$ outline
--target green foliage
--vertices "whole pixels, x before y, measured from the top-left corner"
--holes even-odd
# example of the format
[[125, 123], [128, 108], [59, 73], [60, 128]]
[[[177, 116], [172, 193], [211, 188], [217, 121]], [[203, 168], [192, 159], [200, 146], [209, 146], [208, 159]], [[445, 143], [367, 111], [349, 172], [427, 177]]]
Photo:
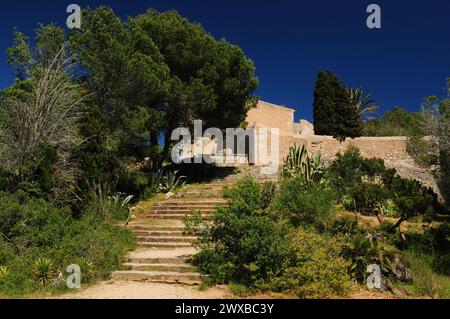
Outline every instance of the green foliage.
[[91, 191], [90, 196], [89, 203], [86, 208], [89, 212], [96, 214], [100, 219], [105, 220], [124, 220], [128, 217], [129, 213], [129, 205], [131, 200], [133, 199], [134, 195], [127, 195], [123, 193], [119, 192], [114, 195], [110, 195], [111, 193], [111, 188], [107, 182], [100, 184], [94, 184]]
[[82, 282], [86, 283], [90, 282], [95, 278], [96, 274], [95, 266], [93, 262], [84, 258], [81, 258], [77, 264], [79, 265], [81, 273], [82, 278], [81, 276]]
[[403, 257], [406, 261], [408, 265], [411, 270], [412, 276], [412, 293], [423, 296], [428, 296], [432, 298], [440, 298], [444, 297], [448, 298], [450, 295], [443, 296], [439, 293], [441, 292], [439, 278], [433, 271], [430, 265], [431, 263], [432, 257], [419, 251], [413, 250], [408, 250], [404, 252]]
[[122, 261], [126, 252], [134, 247], [134, 238], [128, 231], [104, 222], [97, 216], [93, 214], [86, 214], [80, 219], [73, 218], [69, 209], [56, 207], [41, 199], [30, 198], [24, 193], [9, 194], [0, 193], [0, 264], [8, 270], [8, 274], [0, 282], [0, 291], [14, 295], [34, 292], [42, 289], [47, 290], [60, 288], [52, 285], [58, 272], [64, 273], [67, 266], [73, 264], [79, 264], [85, 271], [86, 279], [90, 281], [107, 278], [110, 272], [118, 268]]
[[199, 210], [195, 210], [185, 216], [183, 220], [183, 223], [185, 227], [184, 231], [184, 235], [189, 236], [198, 236], [202, 231], [202, 227], [203, 219], [200, 211]]
[[363, 129], [363, 135], [366, 136], [423, 136], [425, 132], [420, 124], [422, 120], [422, 113], [413, 112], [409, 112], [405, 109], [397, 107], [392, 111], [385, 112], [382, 117], [364, 122]]
[[366, 215], [382, 215], [390, 197], [392, 197], [390, 193], [383, 185], [370, 183], [359, 183], [351, 190], [350, 195], [353, 200], [354, 207], [350, 209], [359, 212]]
[[194, 264], [203, 272], [211, 275], [214, 281], [219, 283], [231, 281], [251, 287], [259, 286], [268, 281], [270, 277], [278, 274], [287, 255], [289, 245], [286, 236], [287, 232], [286, 225], [276, 223], [271, 217], [260, 214], [260, 191], [258, 183], [249, 178], [238, 181], [238, 187], [226, 190], [229, 204], [225, 207], [218, 207], [212, 218], [212, 225], [207, 227], [200, 235], [198, 244], [202, 251], [193, 257]]
[[159, 186], [157, 190], [160, 192], [166, 193], [171, 192], [176, 189], [176, 188], [184, 185], [187, 178], [184, 176], [179, 176], [179, 171], [168, 171], [161, 175], [160, 182]]
[[265, 182], [262, 187], [260, 195], [260, 208], [263, 210], [269, 209], [271, 206], [275, 197], [276, 192], [277, 188], [277, 184], [274, 182], [268, 181], [270, 182]]
[[252, 292], [253, 291], [246, 286], [241, 284], [235, 283], [230, 283], [229, 286], [229, 288], [233, 294], [234, 295], [242, 298], [251, 296]]
[[36, 259], [33, 265], [33, 272], [34, 276], [36, 279], [38, 281], [43, 285], [47, 283], [52, 279], [53, 279], [55, 275], [54, 266], [53, 262], [49, 259], [45, 258], [40, 258]]
[[282, 215], [290, 218], [292, 223], [296, 225], [303, 224], [313, 224], [324, 228], [331, 220], [335, 202], [335, 193], [328, 188], [318, 185], [305, 188], [302, 177], [295, 177], [284, 181], [274, 201], [274, 209]]
[[[211, 127], [237, 127], [244, 121], [248, 109], [254, 105], [255, 101], [251, 96], [257, 85], [253, 64], [238, 47], [230, 44], [224, 40], [217, 41], [205, 31], [200, 25], [191, 23], [173, 11], [162, 13], [152, 10], [124, 21], [117, 17], [111, 9], [106, 7], [83, 10], [83, 28], [70, 33], [70, 47], [82, 67], [88, 71], [88, 81], [95, 100], [102, 111], [109, 115], [107, 119], [109, 131], [108, 135], [113, 137], [118, 154], [123, 158], [132, 157], [141, 160], [148, 156], [161, 163], [164, 158], [154, 158], [168, 156], [171, 145], [170, 135], [174, 128], [189, 124], [194, 119], [202, 119]], [[154, 154], [158, 144], [158, 135], [164, 132], [165, 140], [163, 154]]]
[[288, 155], [284, 161], [281, 171], [283, 177], [292, 178], [290, 177], [300, 176], [303, 180], [306, 187], [311, 186], [315, 184], [320, 184], [324, 183], [324, 176], [325, 170], [323, 164], [322, 164], [320, 155], [315, 156], [314, 158], [310, 158], [305, 145], [303, 145], [301, 149], [296, 145], [292, 145], [290, 149]]
[[407, 142], [407, 151], [410, 156], [412, 156], [415, 161], [421, 166], [428, 167], [437, 163], [438, 163], [438, 156], [435, 154], [433, 154], [431, 143], [420, 136], [414, 135], [416, 136], [409, 136]]
[[367, 116], [367, 114], [376, 111], [379, 107], [378, 103], [374, 100], [370, 98], [371, 94], [364, 94], [362, 87], [357, 88], [347, 87], [347, 93], [349, 97], [351, 103], [354, 105], [360, 116]]
[[301, 298], [321, 298], [341, 296], [345, 295], [350, 289], [352, 285], [351, 278], [347, 272], [350, 265], [341, 255], [341, 244], [336, 238], [329, 236], [320, 234], [312, 229], [306, 229], [300, 228], [292, 232], [291, 237], [290, 257], [284, 266], [283, 272], [281, 276], [274, 279], [271, 284], [275, 289], [292, 293]]
[[367, 276], [367, 265], [376, 264], [380, 266], [383, 274], [387, 277], [392, 276], [396, 276], [406, 278], [407, 274], [401, 272], [404, 270], [398, 268], [395, 262], [398, 258], [399, 251], [392, 245], [387, 240], [382, 233], [378, 232], [370, 233], [372, 232], [360, 232], [346, 238], [342, 248], [343, 257], [351, 263], [350, 272], [357, 281], [363, 283]]
[[320, 70], [318, 74], [314, 95], [314, 102], [313, 106], [314, 118], [314, 127], [316, 135], [330, 135], [343, 142], [347, 138], [354, 138], [362, 135], [362, 123], [357, 108], [350, 100], [348, 93], [343, 85], [336, 75], [329, 71]]
[[386, 205], [389, 203], [395, 204], [399, 211], [399, 222], [394, 226], [397, 227], [404, 221], [419, 215], [431, 216], [437, 212], [441, 208], [438, 202], [437, 196], [432, 189], [424, 187], [420, 182], [413, 180], [402, 178], [398, 175], [395, 169], [387, 169], [382, 159], [367, 159], [362, 157], [358, 149], [354, 148], [349, 148], [343, 155], [339, 154], [337, 159], [332, 163], [327, 172], [330, 185], [339, 195], [344, 207], [356, 211], [367, 214], [374, 214], [379, 215], [384, 213]]

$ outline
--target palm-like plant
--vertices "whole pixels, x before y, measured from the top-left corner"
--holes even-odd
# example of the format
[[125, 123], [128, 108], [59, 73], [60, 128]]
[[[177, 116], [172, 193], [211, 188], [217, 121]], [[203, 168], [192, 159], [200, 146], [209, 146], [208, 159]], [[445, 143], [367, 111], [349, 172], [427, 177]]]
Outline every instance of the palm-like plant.
[[356, 108], [359, 114], [362, 115], [372, 112], [376, 111], [379, 107], [379, 105], [377, 101], [373, 99], [371, 99], [371, 94], [369, 93], [365, 94], [362, 88], [361, 87], [357, 88], [348, 87], [347, 90], [348, 95], [351, 102]]
[[42, 284], [44, 284], [48, 282], [54, 277], [55, 273], [54, 265], [52, 261], [50, 259], [44, 258], [40, 258], [36, 260], [35, 259], [33, 270], [35, 278]]

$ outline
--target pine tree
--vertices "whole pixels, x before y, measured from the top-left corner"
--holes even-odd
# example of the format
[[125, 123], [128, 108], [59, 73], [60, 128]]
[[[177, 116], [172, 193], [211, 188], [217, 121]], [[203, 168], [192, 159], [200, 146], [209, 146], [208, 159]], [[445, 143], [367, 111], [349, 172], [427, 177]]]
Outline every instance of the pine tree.
[[314, 126], [316, 135], [330, 135], [343, 142], [347, 137], [354, 138], [362, 135], [362, 125], [360, 117], [356, 108], [349, 100], [349, 96], [344, 86], [336, 75], [329, 71], [320, 70], [318, 74], [314, 96]]

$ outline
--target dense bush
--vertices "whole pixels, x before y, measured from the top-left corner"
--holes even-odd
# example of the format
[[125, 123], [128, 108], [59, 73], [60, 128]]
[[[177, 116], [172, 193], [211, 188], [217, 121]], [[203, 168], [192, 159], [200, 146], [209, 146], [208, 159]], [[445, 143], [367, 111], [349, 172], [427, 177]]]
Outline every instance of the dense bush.
[[277, 290], [290, 292], [301, 298], [323, 298], [344, 295], [349, 291], [352, 285], [351, 277], [347, 274], [351, 264], [341, 256], [341, 244], [336, 238], [326, 235], [322, 235], [311, 229], [307, 229], [299, 228], [292, 232], [291, 236], [290, 257], [285, 264], [282, 275], [272, 280], [272, 287]]
[[282, 184], [280, 190], [277, 194], [274, 200], [273, 208], [282, 215], [291, 219], [294, 225], [305, 224], [314, 224], [322, 227], [329, 223], [332, 216], [335, 203], [335, 193], [328, 188], [322, 185], [316, 185], [306, 188], [304, 185], [302, 177], [295, 177], [290, 179], [286, 179]]
[[382, 159], [367, 159], [362, 157], [358, 149], [351, 147], [343, 155], [338, 153], [338, 158], [333, 162], [327, 172], [331, 187], [338, 193], [342, 204], [347, 208], [361, 213], [378, 215], [383, 214], [388, 204], [394, 204], [398, 210], [400, 217], [399, 222], [394, 226], [398, 227], [404, 221], [418, 215], [422, 215], [431, 216], [442, 208], [438, 201], [437, 195], [429, 188], [424, 187], [420, 182], [413, 180], [403, 178], [398, 175], [395, 169], [387, 169]]
[[228, 202], [227, 207], [219, 207], [213, 215], [213, 224], [200, 234], [199, 245], [202, 251], [194, 257], [193, 261], [202, 272], [212, 275], [214, 282], [234, 282], [252, 286], [260, 285], [279, 273], [288, 251], [287, 232], [286, 225], [274, 221], [271, 217], [261, 214], [261, 192], [259, 184], [248, 177], [238, 181], [237, 187], [225, 191]]
[[7, 274], [0, 277], [0, 291], [7, 294], [17, 294], [30, 293], [37, 290], [64, 289], [66, 281], [57, 279], [60, 273], [65, 274], [66, 267], [71, 264], [79, 264], [82, 268], [82, 278], [84, 282], [106, 277], [113, 270], [118, 268], [125, 253], [134, 247], [134, 238], [128, 231], [103, 221], [98, 216], [87, 213], [80, 219], [73, 218], [69, 209], [65, 208], [58, 208], [41, 199], [31, 198], [23, 193], [12, 194], [2, 193], [0, 197], [0, 268], [7, 269]]
[[354, 186], [350, 193], [350, 195], [353, 200], [354, 206], [352, 209], [360, 212], [364, 214], [369, 215], [373, 214], [382, 215], [384, 208], [387, 204], [388, 199], [391, 197], [391, 193], [382, 185], [378, 184], [366, 183], [359, 183]]

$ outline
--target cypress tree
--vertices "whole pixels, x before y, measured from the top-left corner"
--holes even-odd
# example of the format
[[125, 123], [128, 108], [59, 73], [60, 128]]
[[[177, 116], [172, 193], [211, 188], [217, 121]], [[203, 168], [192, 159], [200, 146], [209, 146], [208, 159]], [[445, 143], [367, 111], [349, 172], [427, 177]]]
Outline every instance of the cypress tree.
[[314, 95], [314, 103], [313, 107], [315, 135], [329, 135], [334, 137], [343, 142], [347, 137], [354, 138], [362, 135], [362, 125], [360, 117], [356, 108], [350, 101], [347, 91], [337, 76], [333, 73], [327, 70], [320, 70], [318, 74]]

